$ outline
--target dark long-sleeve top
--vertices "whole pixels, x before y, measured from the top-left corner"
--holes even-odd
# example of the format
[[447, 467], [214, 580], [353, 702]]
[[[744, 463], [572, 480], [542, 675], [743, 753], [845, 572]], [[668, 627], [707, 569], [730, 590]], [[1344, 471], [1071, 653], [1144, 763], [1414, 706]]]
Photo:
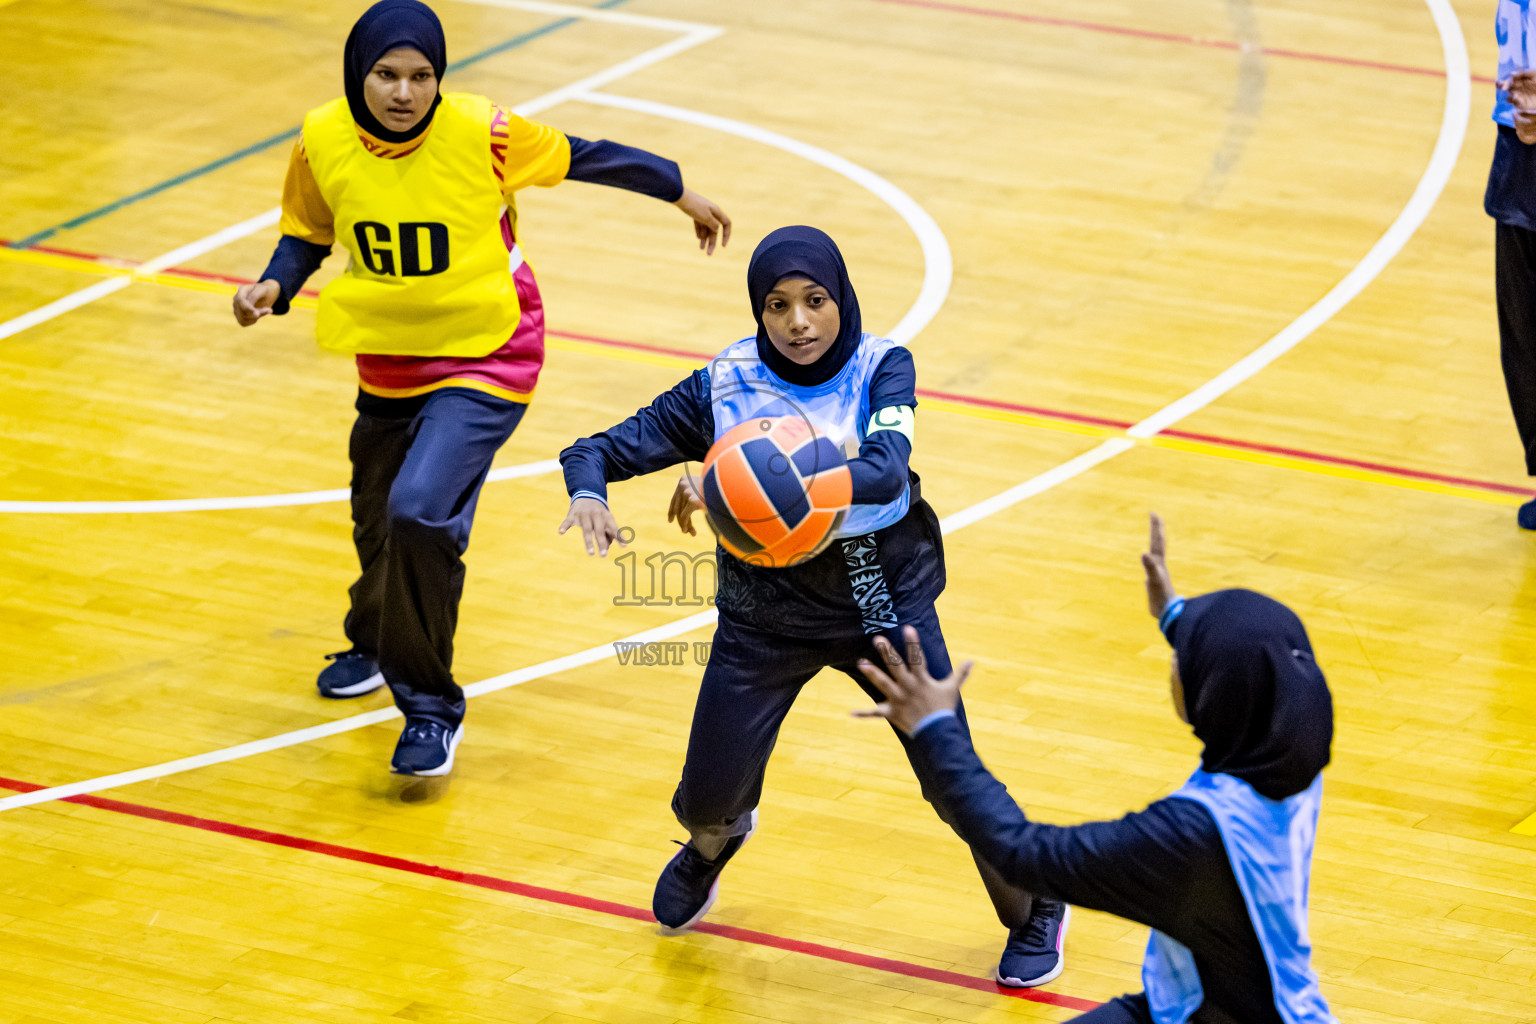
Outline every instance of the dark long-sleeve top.
[[672, 203], [680, 199], [685, 191], [678, 164], [645, 150], [605, 140], [593, 142], [567, 135], [571, 150], [570, 166], [566, 176], [567, 180], [598, 184], [634, 192]]
[[[1169, 797], [1118, 820], [1059, 827], [1029, 821], [1004, 787], [981, 763], [965, 730], [954, 717], [941, 717], [921, 727], [912, 738], [911, 757], [925, 792], [972, 850], [1021, 888], [1090, 909], [1108, 912], [1152, 927], [1185, 945], [1194, 957], [1206, 998], [1191, 1020], [1199, 1024], [1282, 1024], [1274, 999], [1268, 968], [1215, 821], [1203, 805], [1191, 800]], [[1121, 1021], [1151, 1024], [1145, 998], [1140, 994], [1119, 1000], [1091, 1015], [1095, 1024]]]
[[[713, 443], [715, 430], [708, 368], [695, 372], [620, 424], [574, 443], [559, 454], [571, 497], [590, 496], [606, 501], [607, 484], [658, 471], [689, 461], [702, 461]], [[864, 633], [842, 550], [835, 544], [817, 557], [786, 568], [759, 568], [745, 563], [719, 548], [717, 552], [719, 611], [747, 624], [791, 636], [816, 638]], [[884, 504], [899, 498], [905, 485], [912, 485], [911, 509], [901, 521], [874, 533], [879, 564], [898, 609], [918, 611], [942, 592], [945, 580], [937, 517], [921, 498], [917, 479], [910, 469], [911, 446], [906, 436], [892, 429], [866, 435], [857, 457], [849, 460], [853, 504]], [[870, 382], [870, 410], [916, 405], [915, 368], [909, 351], [896, 346], [880, 361]]]
[[1520, 141], [1514, 128], [1500, 123], [1484, 201], [1485, 211], [1497, 221], [1536, 232], [1536, 145], [1528, 145]]
[[[714, 441], [715, 430], [708, 368], [694, 372], [633, 416], [591, 438], [583, 438], [560, 454], [568, 490], [573, 495], [583, 492], [606, 500], [606, 484], [655, 472], [688, 461], [702, 461]], [[908, 480], [911, 448], [906, 436], [895, 430], [884, 430], [868, 435], [860, 446], [859, 456], [849, 461], [853, 504], [884, 504], [897, 499]], [[875, 411], [902, 406], [915, 407], [915, 366], [908, 350], [896, 346], [879, 363], [870, 386], [870, 409]]]

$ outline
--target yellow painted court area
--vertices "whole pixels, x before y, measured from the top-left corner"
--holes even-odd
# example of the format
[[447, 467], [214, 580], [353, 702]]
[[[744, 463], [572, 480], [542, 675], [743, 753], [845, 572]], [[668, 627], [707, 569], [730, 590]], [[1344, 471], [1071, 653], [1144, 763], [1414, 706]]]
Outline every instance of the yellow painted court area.
[[[1032, 816], [1063, 823], [1118, 816], [1178, 788], [1199, 750], [1168, 708], [1166, 645], [1148, 616], [1138, 560], [1152, 508], [1169, 522], [1173, 577], [1185, 594], [1241, 585], [1275, 595], [1302, 615], [1332, 687], [1338, 721], [1312, 876], [1311, 933], [1323, 990], [1341, 1022], [1536, 1021], [1536, 537], [1514, 525], [1528, 482], [1503, 389], [1493, 297], [1493, 226], [1480, 207], [1492, 146], [1493, 4], [1484, 0], [1196, 0], [1088, 5], [1057, 0], [632, 0], [593, 7], [520, 0], [440, 0], [454, 89], [547, 106], [534, 116], [582, 138], [620, 140], [670, 157], [736, 220], [731, 246], [706, 259], [675, 209], [578, 182], [521, 195], [518, 232], [548, 304], [548, 360], [531, 406], [480, 499], [453, 668], [474, 693], [452, 777], [403, 780], [386, 771], [399, 725], [384, 691], [347, 703], [320, 700], [313, 677], [336, 649], [355, 563], [345, 494], [355, 369], [314, 346], [314, 300], [241, 331], [228, 299], [269, 257], [291, 128], [339, 91], [342, 40], [364, 5], [326, 0], [0, 0], [0, 54], [12, 81], [0, 137], [0, 414], [0, 1024], [418, 1021], [583, 1024], [1057, 1021], [1138, 986], [1145, 928], [1085, 910], [1074, 917], [1064, 974], [1034, 999], [1006, 996], [984, 982], [1003, 940], [964, 846], [933, 816], [888, 728], [848, 717], [864, 697], [836, 672], [810, 682], [777, 741], [755, 838], [725, 874], [711, 932], [665, 937], [646, 918], [656, 875], [684, 834], [669, 812], [710, 627], [693, 604], [618, 605], [623, 569], [554, 534], [568, 501], [552, 460], [569, 441], [617, 422], [752, 328], [744, 270], [756, 241], [780, 224], [815, 223], [842, 245], [870, 331], [912, 318], [920, 395], [914, 465], [947, 533], [948, 588], [938, 605], [950, 651], [979, 663], [965, 698], [980, 754]], [[672, 474], [615, 485], [611, 502], [639, 557], [710, 549], [665, 522]], [[682, 665], [621, 664], [610, 645], [633, 638], [685, 642]], [[1286, 331], [1296, 344], [1239, 381], [1208, 385]], [[1307, 313], [1361, 266], [1369, 283], [1325, 316]], [[1476, 80], [1448, 89], [1447, 60], [1460, 52]], [[1372, 248], [1406, 216], [1401, 250]], [[1466, 43], [1432, 15], [1450, 9]]]

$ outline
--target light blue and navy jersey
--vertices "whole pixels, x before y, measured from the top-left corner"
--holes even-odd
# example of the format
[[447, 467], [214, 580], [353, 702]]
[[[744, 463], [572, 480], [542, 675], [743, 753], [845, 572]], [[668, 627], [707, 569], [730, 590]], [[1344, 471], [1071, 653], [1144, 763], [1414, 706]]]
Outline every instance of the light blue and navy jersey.
[[[1169, 798], [1199, 802], [1215, 820], [1268, 969], [1276, 1008], [1286, 1024], [1338, 1024], [1321, 993], [1317, 975], [1312, 966], [1308, 921], [1310, 875], [1322, 789], [1320, 774], [1306, 790], [1281, 800], [1269, 800], [1235, 776], [1197, 770], [1183, 787]], [[1189, 947], [1154, 926], [1143, 965], [1143, 981], [1154, 1024], [1187, 1024], [1204, 1004], [1208, 980]]]
[[834, 378], [813, 388], [791, 385], [774, 375], [758, 358], [755, 337], [742, 340], [619, 425], [573, 444], [560, 454], [569, 494], [606, 500], [606, 484], [704, 458], [715, 439], [735, 425], [761, 415], [802, 415], [849, 453], [853, 505], [834, 543], [818, 557], [788, 568], [756, 568], [717, 548], [719, 611], [746, 624], [790, 636], [812, 638], [858, 635], [893, 628], [904, 613], [922, 609], [942, 592], [945, 577], [937, 517], [919, 496], [916, 476], [910, 472], [916, 371], [909, 351], [894, 342], [865, 333], [858, 349]]
[[[1499, 0], [1496, 13], [1495, 28], [1499, 56], [1496, 80], [1502, 82], [1516, 72], [1533, 68], [1533, 48], [1536, 44], [1531, 39], [1530, 0]], [[1514, 109], [1504, 89], [1497, 89], [1493, 118], [1499, 124], [1514, 127]]]
[[[1514, 109], [1505, 90], [1499, 89], [1492, 117], [1500, 125], [1484, 201], [1485, 211], [1501, 223], [1536, 232], [1536, 148], [1519, 141], [1514, 129]], [[1501, 82], [1517, 71], [1531, 68], [1536, 44], [1532, 37], [1531, 0], [1499, 0], [1495, 20], [1495, 29], [1499, 55], [1497, 78]]]
[[[1292, 992], [1287, 985], [1278, 1001], [1270, 964], [1270, 929], [1256, 927], [1246, 891], [1227, 849], [1221, 815], [1189, 791], [1154, 802], [1144, 810], [1116, 820], [1060, 826], [1029, 820], [1004, 786], [980, 762], [965, 728], [953, 717], [936, 717], [913, 735], [909, 753], [925, 794], [973, 851], [1013, 883], [1029, 891], [1145, 924], [1176, 939], [1191, 959], [1200, 990], [1192, 1024], [1292, 1024], [1297, 1019], [1278, 1007]], [[1154, 1024], [1157, 1018], [1145, 992], [1114, 999], [1093, 1016], [1107, 1024]]]

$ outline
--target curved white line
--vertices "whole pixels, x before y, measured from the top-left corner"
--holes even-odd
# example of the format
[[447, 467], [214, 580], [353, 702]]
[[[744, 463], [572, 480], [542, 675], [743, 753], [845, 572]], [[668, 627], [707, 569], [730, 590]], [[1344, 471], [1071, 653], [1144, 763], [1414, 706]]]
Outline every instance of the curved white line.
[[[102, 514], [186, 512], [299, 506], [348, 501], [351, 494], [350, 488], [254, 496], [164, 500], [59, 502], [51, 501], [0, 501], [0, 513]], [[489, 482], [527, 477], [560, 471], [559, 460], [552, 459], [531, 463], [491, 470], [487, 476]]]
[[917, 236], [924, 258], [924, 278], [917, 298], [902, 319], [886, 336], [905, 345], [931, 322], [943, 304], [952, 284], [953, 260], [945, 235], [930, 215], [912, 198], [887, 180], [841, 156], [815, 146], [745, 122], [641, 99], [600, 92], [587, 92], [572, 98], [579, 100], [686, 122], [773, 146], [834, 171], [865, 188], [893, 208]]
[[[1448, 0], [1426, 0], [1440, 35], [1447, 68], [1446, 108], [1435, 150], [1409, 205], [1421, 204], [1415, 219], [1407, 219], [1408, 208], [1361, 261], [1377, 260], [1369, 278], [1357, 278], [1354, 270], [1344, 279], [1358, 285], [1320, 320], [1316, 311], [1328, 297], [1297, 319], [1313, 318], [1317, 320], [1284, 348], [1276, 346], [1269, 358], [1245, 375], [1228, 378], [1229, 371], [1140, 422], [1148, 435], [1170, 409], [1182, 409], [1156, 429], [1165, 428], [1248, 378], [1320, 326], [1383, 269], [1421, 223], [1444, 187], [1458, 155], [1470, 113], [1470, 73], [1464, 38]], [[165, 776], [294, 745], [385, 721], [398, 715], [394, 708], [386, 708], [224, 749], [130, 771], [0, 799], [0, 812]], [[1135, 446], [1128, 438], [1114, 438], [1067, 462], [942, 521], [944, 533], [952, 532], [1065, 482]], [[604, 658], [613, 646], [606, 644], [465, 686], [466, 694], [479, 696]], [[717, 613], [708, 610], [629, 637], [628, 641], [665, 640], [713, 622]], [[1234, 367], [1243, 366], [1288, 333], [1290, 327]], [[1219, 379], [1227, 382], [1221, 391], [1207, 391]], [[1198, 396], [1205, 399], [1197, 404], [1180, 405]], [[1390, 238], [1397, 239], [1393, 248], [1382, 245]], [[1328, 296], [1340, 291], [1343, 281]]]
[[[946, 237], [931, 216], [907, 194], [876, 174], [833, 153], [750, 124], [657, 103], [587, 91], [596, 80], [591, 78], [559, 92], [561, 99], [575, 99], [680, 120], [775, 146], [846, 176], [891, 206], [916, 234], [924, 257], [924, 276], [918, 297], [888, 337], [906, 344], [932, 320], [947, 297], [953, 278], [953, 261]], [[0, 514], [93, 514], [162, 513], [283, 507], [346, 501], [351, 496], [348, 488], [322, 491], [223, 498], [121, 501], [0, 501]], [[274, 219], [275, 210], [194, 244], [199, 254], [226, 241], [250, 233], [252, 223]], [[556, 459], [528, 465], [492, 471], [489, 480], [502, 480], [558, 470]], [[185, 247], [151, 261], [157, 271], [182, 259], [194, 247]], [[131, 282], [127, 277], [107, 281], [92, 288], [116, 290]], [[641, 56], [653, 64], [660, 49]], [[695, 45], [702, 40], [686, 37], [679, 44]], [[48, 316], [59, 315], [49, 307]]]
[[1134, 437], [1148, 437], [1189, 416], [1261, 371], [1318, 329], [1368, 286], [1401, 250], [1431, 212], [1455, 168], [1471, 114], [1471, 85], [1469, 59], [1459, 21], [1447, 0], [1426, 0], [1440, 34], [1446, 69], [1446, 96], [1440, 132], [1428, 165], [1410, 199], [1391, 226], [1344, 279], [1308, 310], [1259, 348], [1210, 381], [1133, 426], [1127, 433]]
[[[1317, 330], [1374, 281], [1428, 217], [1456, 167], [1471, 112], [1470, 63], [1459, 21], [1447, 0], [1426, 0], [1440, 36], [1446, 70], [1446, 95], [1441, 125], [1433, 153], [1410, 199], [1393, 223], [1343, 280], [1275, 336], [1216, 377], [1135, 424], [1126, 433], [1133, 438], [1150, 437], [1189, 416], [1260, 372]], [[1082, 455], [941, 521], [944, 532], [958, 529], [1062, 483], [1134, 447], [1132, 440], [1109, 439]]]

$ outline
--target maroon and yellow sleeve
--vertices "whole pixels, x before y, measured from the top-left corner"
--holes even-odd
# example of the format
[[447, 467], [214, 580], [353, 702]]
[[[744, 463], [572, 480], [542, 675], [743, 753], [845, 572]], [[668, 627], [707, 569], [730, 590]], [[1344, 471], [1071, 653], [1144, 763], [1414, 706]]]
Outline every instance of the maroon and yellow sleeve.
[[570, 165], [570, 144], [565, 134], [549, 126], [526, 118], [493, 104], [491, 112], [491, 136], [492, 168], [501, 184], [502, 194], [510, 202], [515, 192], [527, 187], [551, 187], [564, 180]]
[[335, 241], [333, 213], [325, 201], [308, 162], [302, 136], [294, 143], [284, 183], [281, 208], [280, 232], [317, 245], [331, 246]]

